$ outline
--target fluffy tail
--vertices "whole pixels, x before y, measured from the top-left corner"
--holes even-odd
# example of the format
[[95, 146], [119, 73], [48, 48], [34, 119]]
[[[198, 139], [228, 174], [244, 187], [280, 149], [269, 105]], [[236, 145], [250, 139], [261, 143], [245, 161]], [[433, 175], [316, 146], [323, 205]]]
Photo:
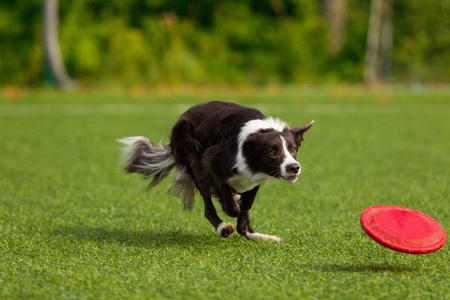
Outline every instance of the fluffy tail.
[[146, 179], [154, 177], [149, 185], [148, 190], [158, 184], [173, 171], [175, 170], [176, 165], [172, 154], [170, 145], [163, 145], [161, 142], [156, 146], [145, 137], [140, 136], [138, 137], [129, 137], [118, 140], [120, 142], [126, 145], [123, 149], [123, 153], [122, 157], [124, 163], [127, 163], [125, 170], [130, 173], [136, 172], [145, 175]]
[[[126, 145], [123, 149], [123, 161], [127, 164], [124, 169], [130, 173], [136, 172], [145, 175], [145, 179], [154, 178], [147, 188], [150, 189], [158, 184], [173, 171], [177, 168], [171, 149], [170, 145], [163, 145], [161, 142], [156, 146], [145, 137], [140, 136], [138, 137], [130, 137], [118, 140], [120, 142]], [[170, 189], [173, 194], [182, 198], [184, 209], [192, 209], [194, 204], [195, 192], [195, 186], [194, 182], [183, 166], [178, 166], [178, 172], [175, 181]]]

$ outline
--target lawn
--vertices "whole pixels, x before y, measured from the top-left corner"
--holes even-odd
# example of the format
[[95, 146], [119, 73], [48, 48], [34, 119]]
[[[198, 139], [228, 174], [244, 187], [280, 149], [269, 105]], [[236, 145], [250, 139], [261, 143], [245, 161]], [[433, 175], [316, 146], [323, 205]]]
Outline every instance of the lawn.
[[[142, 93], [82, 92], [65, 94], [49, 91], [26, 91], [17, 95], [3, 95], [0, 103], [0, 299], [290, 299], [444, 299], [450, 296], [450, 252], [448, 244], [435, 253], [423, 255], [404, 254], [382, 247], [365, 235], [359, 224], [360, 213], [368, 206], [379, 204], [404, 206], [419, 210], [433, 217], [449, 232], [450, 226], [449, 180], [450, 176], [450, 92], [446, 91], [410, 91], [402, 89], [372, 92], [357, 88], [287, 88], [286, 90], [240, 91], [206, 90], [183, 92], [146, 92]], [[191, 105], [213, 99], [233, 101], [260, 109], [265, 114], [281, 118], [293, 125], [304, 125], [314, 118], [315, 124], [306, 135], [298, 157], [304, 170], [299, 181], [293, 185], [277, 182], [262, 187], [251, 212], [253, 228], [262, 233], [277, 235], [282, 239], [280, 243], [247, 240], [236, 233], [226, 239], [220, 238], [203, 215], [203, 204], [198, 196], [192, 212], [182, 210], [180, 200], [166, 193], [174, 176], [150, 191], [145, 193], [146, 183], [139, 176], [125, 174], [119, 162], [120, 150], [116, 139], [128, 136], [144, 135], [155, 141], [167, 136], [179, 115]], [[236, 221], [222, 215], [227, 222]]]

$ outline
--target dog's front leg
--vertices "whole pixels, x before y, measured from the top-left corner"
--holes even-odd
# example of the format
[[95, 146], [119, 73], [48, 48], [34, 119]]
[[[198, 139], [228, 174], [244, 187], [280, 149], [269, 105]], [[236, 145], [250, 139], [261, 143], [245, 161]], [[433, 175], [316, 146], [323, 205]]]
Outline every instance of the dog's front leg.
[[229, 216], [234, 218], [238, 217], [241, 211], [240, 207], [239, 206], [236, 202], [233, 195], [233, 191], [231, 187], [229, 185], [225, 184], [221, 184], [219, 188], [220, 195], [219, 196], [219, 200], [222, 206], [223, 211]]
[[240, 203], [240, 208], [241, 210], [237, 222], [237, 231], [248, 239], [253, 240], [257, 240], [274, 241], [278, 242], [281, 240], [277, 236], [262, 234], [254, 231], [251, 227], [249, 216], [249, 211], [253, 203], [256, 196], [257, 191], [259, 190], [259, 186], [253, 189], [253, 190], [246, 192], [241, 195]]
[[223, 210], [228, 216], [233, 217], [239, 217], [240, 209], [233, 197], [233, 189], [224, 181], [227, 177], [228, 169], [224, 167], [226, 159], [223, 155], [223, 147], [215, 145], [207, 149], [203, 155], [202, 159], [202, 163], [206, 166], [214, 182], [219, 198]]

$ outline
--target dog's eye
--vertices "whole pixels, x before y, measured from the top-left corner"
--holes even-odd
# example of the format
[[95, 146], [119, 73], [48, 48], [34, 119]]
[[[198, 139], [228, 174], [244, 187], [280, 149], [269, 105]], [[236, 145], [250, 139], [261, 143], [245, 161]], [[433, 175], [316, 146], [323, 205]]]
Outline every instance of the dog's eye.
[[297, 148], [296, 147], [292, 147], [291, 150], [291, 152], [296, 152], [297, 150]]
[[273, 150], [269, 152], [269, 154], [272, 158], [273, 157], [277, 156], [277, 151], [275, 150]]

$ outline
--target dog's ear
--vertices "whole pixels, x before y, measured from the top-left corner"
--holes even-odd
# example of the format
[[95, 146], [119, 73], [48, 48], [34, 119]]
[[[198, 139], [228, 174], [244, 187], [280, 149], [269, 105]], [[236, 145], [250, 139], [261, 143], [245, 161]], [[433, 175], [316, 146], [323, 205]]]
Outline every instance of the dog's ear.
[[314, 122], [314, 120], [308, 124], [308, 125], [300, 127], [295, 127], [290, 129], [291, 132], [294, 136], [295, 141], [298, 147], [299, 146], [303, 140], [303, 135], [306, 131], [310, 129]]
[[252, 152], [253, 149], [255, 148], [256, 142], [254, 139], [249, 139], [251, 140], [246, 140], [243, 145], [242, 152], [243, 156], [245, 157], [249, 157]]
[[242, 155], [247, 158], [249, 158], [255, 155], [255, 150], [258, 144], [260, 143], [261, 139], [261, 134], [259, 133], [254, 133], [250, 135], [249, 135], [242, 145]]

